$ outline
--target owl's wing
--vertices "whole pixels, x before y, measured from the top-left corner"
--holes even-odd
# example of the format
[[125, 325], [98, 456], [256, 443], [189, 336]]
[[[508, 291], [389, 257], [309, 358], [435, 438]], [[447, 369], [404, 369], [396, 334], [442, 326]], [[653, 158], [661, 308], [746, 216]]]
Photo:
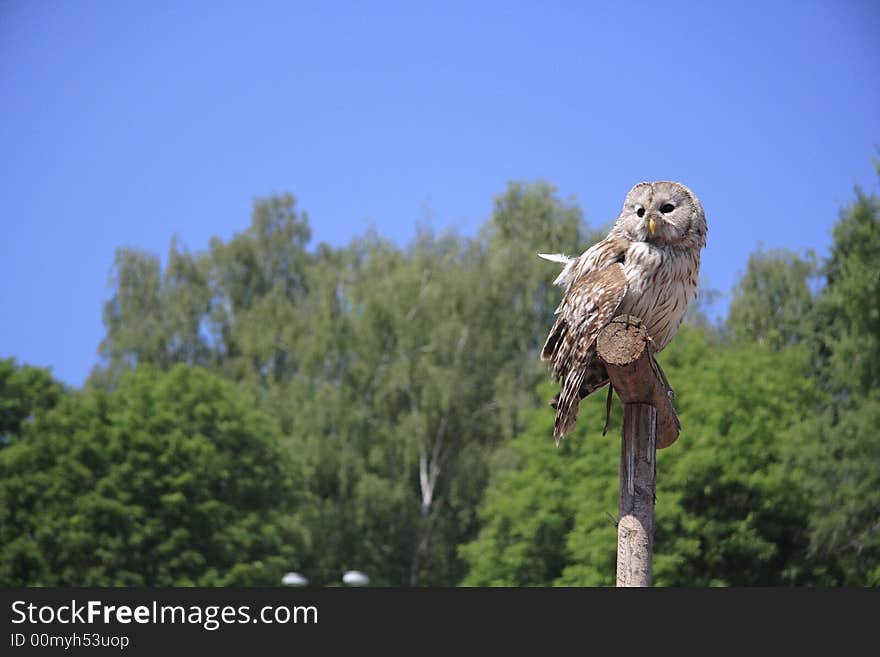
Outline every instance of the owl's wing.
[[594, 343], [600, 331], [611, 321], [626, 292], [627, 286], [622, 264], [614, 263], [601, 269], [586, 272], [573, 282], [558, 309], [556, 319], [541, 353], [541, 360], [551, 362], [553, 376], [558, 379], [563, 377], [573, 368], [581, 364], [581, 358]]
[[573, 338], [588, 334], [593, 334], [589, 343], [593, 342], [598, 333], [612, 318], [626, 291], [626, 280], [622, 265], [631, 241], [619, 236], [611, 235], [596, 244], [579, 257], [566, 264], [566, 269], [577, 267], [570, 275], [573, 279], [568, 286], [565, 294], [555, 313], [557, 317], [541, 352], [541, 360], [553, 362], [553, 376], [558, 379], [570, 369], [569, 362], [574, 345]]
[[557, 442], [574, 425], [583, 386], [585, 396], [605, 383], [606, 377], [601, 361], [595, 360], [595, 341], [602, 329], [613, 319], [628, 288], [622, 262], [629, 242], [621, 239], [607, 239], [595, 246], [602, 247], [601, 253], [589, 254], [602, 265], [581, 273], [570, 285], [557, 311], [556, 319], [541, 353], [541, 359], [550, 362], [553, 376], [563, 383], [556, 403], [557, 414], [554, 432]]

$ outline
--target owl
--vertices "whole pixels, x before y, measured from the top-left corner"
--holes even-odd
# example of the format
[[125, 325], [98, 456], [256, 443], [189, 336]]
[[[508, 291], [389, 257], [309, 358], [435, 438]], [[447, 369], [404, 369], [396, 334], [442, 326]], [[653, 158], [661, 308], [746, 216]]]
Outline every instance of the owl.
[[675, 334], [688, 306], [696, 294], [701, 249], [706, 246], [707, 224], [702, 205], [690, 189], [676, 181], [639, 182], [627, 194], [620, 214], [607, 237], [574, 259], [560, 254], [537, 254], [542, 258], [562, 263], [564, 267], [553, 283], [565, 289], [564, 297], [555, 312], [556, 318], [541, 352], [541, 360], [549, 362], [553, 377], [561, 383], [561, 390], [550, 403], [556, 410], [554, 437], [558, 446], [561, 439], [575, 424], [580, 400], [608, 383], [605, 367], [596, 354], [596, 340], [602, 329], [616, 316], [630, 314], [643, 320], [654, 353], [664, 350]]

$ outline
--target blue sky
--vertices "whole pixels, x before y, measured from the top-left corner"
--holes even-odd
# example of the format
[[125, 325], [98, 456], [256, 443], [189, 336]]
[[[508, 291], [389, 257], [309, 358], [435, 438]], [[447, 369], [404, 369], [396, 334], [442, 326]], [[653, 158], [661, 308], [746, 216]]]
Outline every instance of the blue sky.
[[873, 162], [880, 134], [880, 3], [874, 1], [778, 2], [236, 2], [0, 1], [0, 356], [46, 367], [67, 384], [80, 386], [96, 361], [114, 249], [127, 245], [164, 255], [174, 234], [187, 249], [202, 250], [214, 234], [226, 239], [248, 226], [253, 198], [290, 190], [309, 214], [315, 241], [342, 245], [371, 227], [403, 245], [421, 220], [472, 235], [491, 213], [492, 201], [510, 180], [548, 180], [583, 207], [588, 221], [598, 225], [615, 217], [630, 186], [640, 180], [675, 179], [689, 185], [704, 202], [711, 230], [701, 272], [708, 285], [728, 293], [758, 245], [826, 253], [839, 208], [853, 198], [853, 185], [877, 191]]

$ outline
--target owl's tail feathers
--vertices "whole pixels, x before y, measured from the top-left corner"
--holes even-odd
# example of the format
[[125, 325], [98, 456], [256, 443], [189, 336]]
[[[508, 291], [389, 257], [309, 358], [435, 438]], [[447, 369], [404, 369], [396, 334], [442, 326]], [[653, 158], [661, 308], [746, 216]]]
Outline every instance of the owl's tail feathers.
[[541, 359], [551, 363], [552, 378], [562, 381], [562, 389], [550, 404], [557, 410], [554, 431], [554, 437], [558, 448], [562, 436], [574, 426], [581, 397], [581, 388], [589, 372], [590, 358], [582, 359], [576, 357], [578, 351], [576, 338], [570, 331], [564, 316], [560, 315], [556, 319], [541, 353]]
[[542, 349], [540, 357], [542, 361], [549, 361], [551, 365], [551, 373], [554, 379], [560, 380], [574, 367], [577, 350], [576, 338], [570, 330], [568, 323], [561, 314], [555, 322]]
[[[600, 360], [590, 357], [587, 363], [571, 372], [566, 378], [561, 390], [549, 401], [549, 405], [557, 411], [556, 423], [554, 429], [554, 436], [558, 445], [562, 436], [574, 426], [579, 406], [579, 401], [609, 384], [607, 372], [604, 365]], [[573, 401], [570, 391], [578, 380], [581, 384], [576, 394], [577, 402]], [[607, 416], [606, 425], [603, 435], [607, 430]], [[570, 378], [572, 383], [567, 385]]]
[[[567, 324], [562, 317], [558, 317], [553, 326], [546, 340], [541, 352], [540, 357], [542, 361], [555, 361], [568, 333], [568, 329]], [[554, 377], [559, 375], [554, 371]]]
[[567, 372], [561, 391], [555, 400], [556, 416], [553, 433], [557, 447], [558, 447], [563, 436], [574, 427], [579, 407], [581, 387], [589, 368], [585, 365]]

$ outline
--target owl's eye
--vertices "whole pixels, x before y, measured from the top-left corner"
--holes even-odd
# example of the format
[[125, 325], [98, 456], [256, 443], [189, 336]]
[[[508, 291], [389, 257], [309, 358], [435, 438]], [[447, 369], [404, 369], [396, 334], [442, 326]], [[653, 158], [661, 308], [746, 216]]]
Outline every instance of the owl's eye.
[[668, 203], [663, 205], [660, 209], [661, 213], [666, 214], [670, 213], [671, 212], [675, 209], [674, 205]]
[[641, 218], [642, 217], [644, 216], [645, 212], [645, 208], [643, 207], [639, 207], [637, 210], [637, 216]]

